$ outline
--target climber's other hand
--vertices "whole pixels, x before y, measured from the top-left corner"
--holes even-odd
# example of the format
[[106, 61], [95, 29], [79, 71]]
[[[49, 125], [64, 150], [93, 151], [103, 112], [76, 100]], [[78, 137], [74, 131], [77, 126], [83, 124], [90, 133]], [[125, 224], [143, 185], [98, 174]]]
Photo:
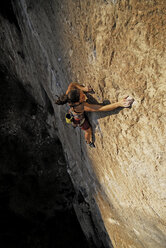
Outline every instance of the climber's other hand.
[[92, 93], [90, 92], [94, 92], [93, 88], [89, 85], [85, 87], [85, 92]]
[[131, 106], [134, 101], [134, 99], [128, 96], [119, 101], [120, 105], [120, 107], [125, 107], [126, 108]]

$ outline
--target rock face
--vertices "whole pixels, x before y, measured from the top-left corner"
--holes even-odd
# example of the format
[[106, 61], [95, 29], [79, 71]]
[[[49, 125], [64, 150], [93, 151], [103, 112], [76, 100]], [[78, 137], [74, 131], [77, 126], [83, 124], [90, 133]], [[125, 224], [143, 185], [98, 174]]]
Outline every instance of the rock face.
[[[70, 0], [59, 0], [41, 1], [21, 0], [11, 4], [10, 10], [6, 8], [1, 17], [1, 58], [0, 62], [19, 78], [25, 88], [34, 96], [38, 103], [46, 108], [49, 114], [48, 124], [58, 130], [58, 135], [62, 143], [66, 159], [68, 163], [68, 171], [70, 175], [79, 199], [73, 204], [79, 220], [88, 240], [98, 247], [135, 248], [164, 248], [166, 244], [166, 194], [165, 190], [166, 182], [165, 177], [166, 173], [165, 128], [166, 103], [165, 94], [166, 89], [165, 82], [166, 56], [165, 47], [166, 33], [165, 29], [166, 21], [166, 5], [165, 0], [138, 1], [134, 0], [127, 1], [95, 0], [74, 1]], [[82, 134], [79, 129], [74, 129], [65, 123], [64, 116], [67, 110], [67, 106], [56, 106], [54, 102], [55, 96], [64, 93], [71, 81], [87, 84], [91, 84], [95, 92], [94, 98], [99, 102], [106, 100], [113, 102], [126, 95], [134, 96], [135, 101], [131, 109], [121, 109], [108, 113], [89, 114], [89, 118], [94, 129], [96, 149], [89, 149], [86, 145]], [[11, 10], [14, 15], [7, 15]]]
[[5, 69], [0, 67], [0, 83], [1, 87], [0, 94], [0, 152], [0, 197], [1, 201], [0, 208], [0, 217], [1, 221], [0, 228], [0, 240], [1, 248], [16, 248], [29, 247], [33, 248], [58, 247], [68, 247], [77, 248], [80, 242], [80, 247], [85, 248], [89, 247], [78, 221], [73, 208], [73, 201], [76, 197], [74, 189], [66, 169], [66, 164], [61, 144], [56, 134], [56, 129], [51, 137], [49, 134], [49, 126], [46, 121], [48, 113], [41, 106], [37, 105], [32, 96], [29, 95], [18, 81], [8, 73]]

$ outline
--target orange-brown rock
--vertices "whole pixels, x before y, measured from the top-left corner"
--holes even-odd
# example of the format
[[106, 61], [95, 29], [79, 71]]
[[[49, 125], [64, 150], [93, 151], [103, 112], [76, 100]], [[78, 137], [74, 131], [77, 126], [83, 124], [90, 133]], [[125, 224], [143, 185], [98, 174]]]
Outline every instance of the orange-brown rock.
[[[82, 1], [66, 0], [39, 1], [35, 2], [22, 0], [15, 5], [19, 11], [19, 21], [20, 29], [24, 31], [22, 48], [25, 55], [25, 61], [21, 62], [19, 55], [10, 55], [9, 65], [12, 64], [26, 87], [32, 86], [30, 90], [41, 104], [46, 104], [46, 94], [52, 102], [55, 112], [55, 122], [69, 166], [68, 170], [76, 189], [81, 192], [89, 205], [99, 238], [101, 242], [98, 247], [111, 247], [111, 242], [114, 248], [166, 248], [166, 160], [165, 139], [166, 131], [165, 125], [166, 119], [166, 81], [166, 0], [122, 0], [86, 0]], [[99, 102], [106, 100], [114, 102], [126, 95], [134, 97], [135, 101], [132, 108], [119, 110], [108, 113], [88, 114], [94, 128], [96, 149], [91, 149], [86, 146], [83, 136], [79, 129], [74, 129], [66, 123], [64, 116], [67, 110], [67, 106], [58, 106], [54, 104], [55, 95], [64, 93], [71, 81], [91, 85], [96, 93], [92, 96]], [[79, 206], [75, 203], [75, 208], [82, 227], [89, 239], [94, 233], [86, 227], [89, 220], [83, 218]], [[13, 47], [20, 46], [21, 42], [15, 33], [15, 39], [9, 42], [8, 48], [11, 52]], [[54, 124], [54, 118], [50, 117], [50, 125]], [[111, 241], [102, 234], [107, 232]], [[97, 207], [98, 207], [104, 224], [102, 223]], [[12, 32], [6, 29], [10, 38]]]

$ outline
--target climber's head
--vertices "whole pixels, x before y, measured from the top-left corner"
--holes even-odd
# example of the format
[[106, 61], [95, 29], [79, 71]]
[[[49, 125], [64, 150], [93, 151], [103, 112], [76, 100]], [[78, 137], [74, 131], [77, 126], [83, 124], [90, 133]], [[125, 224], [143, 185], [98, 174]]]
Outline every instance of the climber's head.
[[80, 91], [77, 89], [73, 89], [75, 90], [71, 90], [68, 94], [68, 103], [70, 104], [75, 103], [80, 101]]
[[65, 94], [57, 98], [59, 99], [55, 101], [56, 104], [61, 105], [68, 103], [72, 105], [74, 103], [80, 103], [84, 101], [85, 101], [86, 98], [84, 93], [81, 90], [77, 89], [73, 89], [75, 90], [71, 90], [68, 94], [68, 95]]
[[82, 93], [84, 92], [78, 89], [73, 89], [75, 90], [71, 90], [68, 94], [68, 103], [71, 104], [76, 103], [80, 103], [86, 100], [86, 97], [84, 93]]

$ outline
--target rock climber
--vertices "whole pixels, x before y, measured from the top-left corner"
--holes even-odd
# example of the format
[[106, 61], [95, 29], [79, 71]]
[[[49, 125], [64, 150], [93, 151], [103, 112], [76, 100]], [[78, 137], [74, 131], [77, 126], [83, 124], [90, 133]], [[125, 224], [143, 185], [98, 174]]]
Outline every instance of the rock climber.
[[95, 146], [92, 140], [92, 128], [86, 115], [85, 112], [99, 112], [110, 111], [115, 109], [119, 107], [128, 107], [133, 103], [133, 99], [126, 97], [119, 101], [115, 103], [106, 105], [90, 104], [86, 101], [87, 98], [84, 92], [90, 93], [94, 90], [89, 86], [81, 86], [80, 84], [76, 83], [70, 83], [67, 90], [65, 94], [57, 98], [59, 99], [55, 101], [56, 104], [61, 105], [68, 103], [69, 107], [70, 107], [69, 112], [70, 118], [72, 115], [72, 124], [74, 127], [78, 126], [84, 131], [86, 143], [91, 147], [95, 147]]

